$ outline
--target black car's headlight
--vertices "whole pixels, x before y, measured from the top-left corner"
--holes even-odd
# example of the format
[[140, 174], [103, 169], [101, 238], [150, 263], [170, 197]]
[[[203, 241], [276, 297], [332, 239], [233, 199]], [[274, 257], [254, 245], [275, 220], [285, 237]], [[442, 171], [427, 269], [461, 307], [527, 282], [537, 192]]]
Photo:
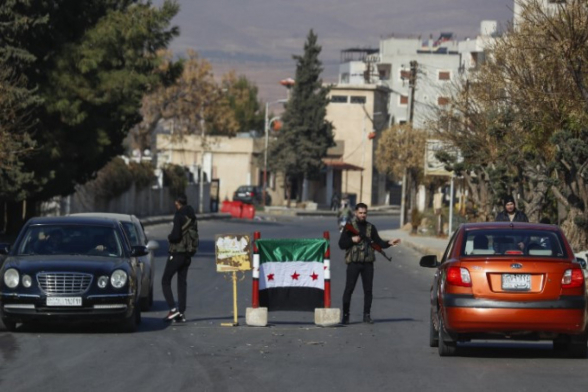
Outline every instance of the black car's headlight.
[[15, 288], [18, 286], [19, 282], [19, 273], [16, 269], [12, 268], [9, 269], [4, 272], [4, 282], [8, 288]]
[[100, 276], [97, 283], [98, 287], [102, 289], [106, 288], [108, 284], [109, 278], [108, 276]]
[[22, 283], [25, 288], [27, 288], [31, 287], [32, 283], [32, 279], [31, 276], [25, 274], [22, 278]]
[[123, 288], [126, 283], [128, 276], [126, 272], [122, 270], [115, 270], [111, 276], [110, 280], [113, 287], [116, 288]]

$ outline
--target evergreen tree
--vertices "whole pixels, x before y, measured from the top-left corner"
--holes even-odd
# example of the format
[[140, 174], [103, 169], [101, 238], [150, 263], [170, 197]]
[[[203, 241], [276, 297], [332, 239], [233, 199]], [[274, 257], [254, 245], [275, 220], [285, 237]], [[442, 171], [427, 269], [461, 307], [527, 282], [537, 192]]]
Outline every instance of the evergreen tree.
[[172, 38], [178, 34], [177, 28], [169, 28], [170, 21], [179, 9], [176, 2], [168, 0], [159, 8], [154, 8], [149, 1], [125, 0], [8, 0], [0, 3], [0, 60], [25, 82], [20, 88], [31, 93], [31, 101], [40, 103], [31, 114], [35, 125], [29, 133], [36, 147], [33, 154], [22, 159], [21, 172], [35, 174], [22, 187], [17, 198], [0, 196], [0, 202], [15, 202], [26, 198], [34, 203], [26, 203], [29, 208], [39, 201], [73, 192], [76, 184], [82, 184], [95, 176], [97, 171], [113, 157], [123, 152], [122, 141], [133, 125], [141, 120], [139, 112], [143, 95], [160, 84], [167, 77], [157, 71], [162, 59], [155, 53], [165, 48]]
[[[322, 48], [317, 45], [317, 37], [311, 29], [304, 46], [304, 52], [302, 56], [292, 56], [297, 63], [295, 82], [284, 115], [282, 116], [283, 126], [278, 135], [276, 142], [272, 144], [268, 155], [271, 159], [268, 164], [272, 170], [284, 173], [287, 183], [296, 181], [300, 184], [303, 179], [311, 179], [323, 166], [322, 158], [326, 156], [328, 148], [334, 146], [333, 124], [325, 120], [329, 89], [323, 85], [320, 76], [323, 70], [321, 62], [318, 58]], [[289, 201], [291, 195], [287, 189], [287, 196]]]

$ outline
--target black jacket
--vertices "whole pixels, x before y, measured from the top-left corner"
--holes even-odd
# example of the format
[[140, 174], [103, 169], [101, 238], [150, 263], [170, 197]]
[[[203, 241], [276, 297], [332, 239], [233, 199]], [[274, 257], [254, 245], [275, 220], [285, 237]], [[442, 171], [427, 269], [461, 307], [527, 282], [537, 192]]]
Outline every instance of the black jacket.
[[[340, 249], [345, 250], [351, 248], [354, 244], [352, 240], [353, 234], [346, 230], [341, 233], [338, 244]], [[371, 238], [375, 243], [379, 245], [384, 249], [390, 247], [389, 243], [381, 239], [375, 226], [372, 224], [371, 234]], [[364, 223], [357, 222], [360, 234], [364, 237], [366, 234], [367, 221], [363, 222]]]
[[182, 227], [186, 222], [186, 218], [193, 219], [195, 220], [196, 218], [194, 209], [190, 206], [186, 205], [177, 210], [174, 216], [173, 223], [172, 231], [168, 236], [169, 243], [179, 243], [182, 239]]
[[[513, 222], [529, 222], [528, 218], [524, 212], [517, 210], [515, 210], [515, 215], [513, 219]], [[509, 213], [505, 210], [502, 211], [496, 215], [495, 221], [500, 222], [510, 222]]]

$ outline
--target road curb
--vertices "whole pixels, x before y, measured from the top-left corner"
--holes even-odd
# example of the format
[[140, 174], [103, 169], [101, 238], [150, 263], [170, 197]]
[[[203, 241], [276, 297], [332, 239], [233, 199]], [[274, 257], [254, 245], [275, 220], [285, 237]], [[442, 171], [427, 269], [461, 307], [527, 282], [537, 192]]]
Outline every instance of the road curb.
[[[144, 226], [148, 226], [153, 225], [172, 222], [174, 215], [164, 215], [158, 216], [144, 218], [140, 218], [140, 220]], [[207, 213], [205, 214], [196, 214], [197, 220], [209, 220], [230, 219], [233, 217], [227, 213]]]

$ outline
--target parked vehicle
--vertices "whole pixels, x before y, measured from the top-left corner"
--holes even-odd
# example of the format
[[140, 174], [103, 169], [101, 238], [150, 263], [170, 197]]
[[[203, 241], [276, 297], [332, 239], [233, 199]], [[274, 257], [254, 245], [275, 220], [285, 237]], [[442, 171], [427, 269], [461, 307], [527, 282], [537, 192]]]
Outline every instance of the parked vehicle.
[[431, 288], [429, 343], [431, 347], [438, 347], [439, 356], [456, 355], [459, 343], [477, 339], [552, 340], [554, 349], [566, 352], [570, 357], [585, 358], [588, 352], [587, 323], [587, 308], [588, 300], [584, 273], [563, 233], [557, 226], [525, 223], [492, 222], [488, 223], [462, 224], [452, 237], [441, 260], [437, 261], [437, 256], [424, 256], [419, 263], [422, 267], [437, 268]]
[[[233, 193], [233, 201], [240, 201], [247, 204], [251, 204], [258, 205], [263, 204], [263, 188], [260, 186], [255, 186], [245, 185], [240, 187]], [[269, 192], [266, 192], [265, 203], [266, 207], [267, 206], [271, 205], [272, 200]]]
[[153, 291], [155, 267], [154, 258], [154, 251], [160, 248], [157, 241], [149, 240], [146, 234], [143, 226], [138, 218], [134, 215], [128, 214], [106, 213], [77, 213], [70, 216], [79, 216], [105, 218], [113, 219], [121, 222], [125, 233], [132, 246], [145, 246], [149, 253], [139, 258], [142, 274], [141, 295], [141, 311], [148, 311], [153, 304]]
[[34, 218], [28, 221], [22, 229], [12, 247], [0, 246], [0, 253], [7, 253], [7, 257], [0, 271], [0, 315], [6, 328], [16, 332], [18, 323], [32, 323], [43, 320], [71, 320], [117, 322], [124, 331], [133, 332], [141, 321], [141, 313], [139, 305], [139, 295], [141, 288], [141, 272], [138, 258], [148, 253], [145, 246], [131, 246], [124, 233], [122, 224], [115, 220], [72, 216], [66, 217]]

